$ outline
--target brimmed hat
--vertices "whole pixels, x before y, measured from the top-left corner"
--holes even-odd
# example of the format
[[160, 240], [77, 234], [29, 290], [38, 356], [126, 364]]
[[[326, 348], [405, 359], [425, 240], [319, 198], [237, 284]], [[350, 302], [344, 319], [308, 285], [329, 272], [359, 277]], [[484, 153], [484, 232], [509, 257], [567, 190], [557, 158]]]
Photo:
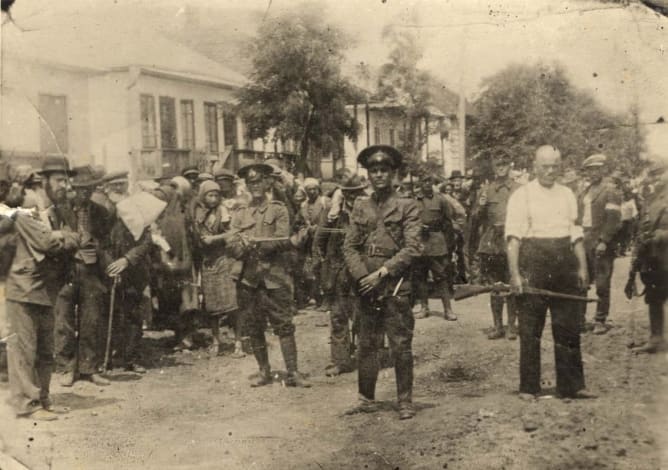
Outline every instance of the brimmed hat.
[[119, 183], [128, 181], [129, 171], [116, 171], [115, 172], [111, 172], [102, 178], [102, 182], [109, 184]]
[[42, 167], [37, 173], [41, 175], [47, 175], [51, 173], [58, 172], [66, 173], [70, 176], [74, 176], [75, 171], [70, 168], [69, 162], [67, 158], [63, 156], [47, 156], [44, 160]]
[[393, 147], [388, 145], [372, 145], [362, 150], [357, 157], [357, 161], [362, 167], [366, 168], [375, 163], [387, 163], [392, 169], [396, 169], [400, 167], [403, 161], [403, 157], [400, 151]]
[[269, 165], [264, 163], [253, 163], [244, 166], [238, 170], [238, 177], [245, 179], [255, 179], [258, 177], [265, 177], [271, 175], [274, 169]]
[[450, 180], [459, 178], [464, 179], [464, 176], [460, 170], [453, 170], [451, 173], [450, 177], [448, 179]]
[[92, 187], [96, 186], [102, 182], [102, 179], [97, 175], [91, 165], [85, 165], [72, 169], [75, 173], [71, 180], [72, 187], [77, 188], [81, 188]]
[[208, 181], [213, 181], [214, 179], [214, 175], [211, 174], [206, 172], [202, 172], [204, 173], [199, 173], [197, 177], [197, 181], [201, 183], [201, 182]]
[[607, 157], [603, 154], [596, 154], [588, 157], [584, 160], [582, 164], [582, 168], [597, 167], [604, 166], [607, 162]]
[[305, 189], [308, 188], [320, 188], [320, 183], [317, 179], [312, 177], [309, 177], [304, 179], [304, 181], [302, 185]]
[[344, 182], [339, 188], [343, 191], [351, 191], [362, 190], [367, 187], [367, 183], [361, 179], [359, 175], [354, 174]]

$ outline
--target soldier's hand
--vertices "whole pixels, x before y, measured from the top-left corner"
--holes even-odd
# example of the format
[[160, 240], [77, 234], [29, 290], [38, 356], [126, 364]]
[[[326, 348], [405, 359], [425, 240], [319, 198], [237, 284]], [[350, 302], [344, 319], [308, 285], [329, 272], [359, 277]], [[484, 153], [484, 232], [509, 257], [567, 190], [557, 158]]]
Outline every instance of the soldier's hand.
[[602, 242], [599, 242], [595, 249], [595, 255], [598, 257], [603, 256], [605, 253], [607, 249], [607, 247], [606, 243]]
[[637, 295], [637, 291], [635, 281], [635, 276], [629, 275], [629, 279], [628, 279], [624, 289], [624, 292], [627, 299], [630, 300], [635, 296]]
[[213, 236], [207, 235], [208, 236], [203, 236], [201, 239], [203, 245], [207, 246], [211, 245], [211, 244], [213, 240]]
[[383, 278], [389, 274], [387, 269], [384, 266], [360, 279], [359, 284], [359, 290], [362, 295], [366, 295], [376, 288], [380, 283]]
[[111, 263], [107, 268], [106, 272], [109, 277], [114, 277], [119, 275], [128, 267], [129, 263], [126, 258], [122, 257]]

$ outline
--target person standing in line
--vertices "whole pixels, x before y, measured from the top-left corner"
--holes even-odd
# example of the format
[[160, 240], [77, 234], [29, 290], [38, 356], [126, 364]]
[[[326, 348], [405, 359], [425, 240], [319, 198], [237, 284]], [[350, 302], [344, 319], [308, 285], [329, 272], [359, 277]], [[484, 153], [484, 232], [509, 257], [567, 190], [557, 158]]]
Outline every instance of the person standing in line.
[[[607, 157], [602, 154], [596, 154], [585, 159], [582, 166], [589, 185], [581, 194], [579, 202], [580, 208], [579, 212], [581, 216], [580, 222], [584, 230], [584, 243], [589, 270], [589, 279], [595, 283], [596, 293], [599, 300], [597, 303], [593, 333], [599, 335], [605, 334], [607, 330], [606, 322], [610, 308], [610, 292], [614, 261], [616, 254], [616, 247], [614, 242], [621, 227], [621, 209], [622, 197], [617, 185], [609, 178], [605, 176], [608, 171]], [[581, 325], [585, 323], [586, 307], [581, 313]]]
[[392, 185], [395, 174], [402, 163], [402, 154], [393, 147], [385, 145], [373, 145], [361, 151], [356, 161], [367, 170], [373, 191], [369, 197], [358, 197], [351, 213], [351, 223], [346, 234], [343, 251], [346, 264], [357, 286], [361, 304], [358, 358], [358, 380], [359, 404], [346, 413], [379, 411], [375, 396], [379, 368], [378, 353], [382, 345], [384, 332], [389, 339], [395, 371], [400, 419], [412, 419], [416, 412], [412, 402], [413, 378], [412, 338], [415, 321], [411, 309], [411, 292], [410, 272], [414, 260], [421, 254], [422, 248], [420, 241], [421, 223], [418, 205], [415, 200], [398, 196]]
[[448, 249], [447, 240], [453, 236], [451, 232], [453, 215], [449, 204], [439, 193], [435, 193], [433, 189], [434, 180], [431, 175], [421, 175], [419, 181], [420, 189], [415, 198], [419, 207], [422, 226], [421, 231], [421, 242], [424, 248], [421, 256], [417, 258], [413, 265], [413, 280], [419, 305], [419, 310], [413, 310], [416, 319], [425, 318], [430, 314], [428, 302], [429, 297], [428, 278], [428, 272], [432, 273], [434, 292], [440, 297], [444, 310], [444, 319], [451, 321], [456, 321], [457, 317], [452, 308], [451, 301], [451, 291], [453, 287], [453, 281], [449, 273]]
[[242, 310], [242, 329], [247, 331], [260, 373], [251, 383], [252, 388], [271, 384], [273, 380], [269, 361], [265, 331], [268, 320], [279, 340], [287, 371], [286, 385], [293, 387], [311, 387], [309, 383], [298, 370], [297, 349], [294, 324], [292, 318], [292, 279], [287, 270], [285, 254], [297, 245], [295, 237], [290, 237], [290, 227], [288, 211], [284, 203], [267, 197], [271, 184], [272, 166], [259, 163], [243, 166], [238, 173], [239, 177], [244, 179], [252, 198], [249, 204], [240, 208], [232, 216], [231, 229], [238, 237], [228, 242], [230, 248], [243, 263], [238, 285], [238, 300]]
[[634, 295], [635, 275], [638, 271], [645, 288], [644, 300], [648, 307], [650, 330], [649, 340], [643, 345], [633, 348], [633, 352], [637, 354], [652, 354], [666, 350], [666, 343], [664, 335], [665, 315], [665, 303], [668, 297], [668, 170], [666, 163], [657, 157], [657, 161], [651, 166], [648, 177], [656, 180], [653, 191], [642, 206], [640, 214], [638, 235], [634, 248], [629, 281], [625, 290], [627, 298], [631, 299]]
[[535, 179], [515, 191], [510, 197], [507, 209], [505, 231], [512, 293], [517, 296], [520, 343], [520, 397], [534, 397], [541, 392], [541, 338], [548, 308], [550, 312], [554, 344], [557, 395], [563, 398], [594, 398], [585, 389], [585, 384], [577, 314], [578, 308], [577, 301], [534, 295], [523, 294], [524, 285], [577, 295], [588, 282], [587, 263], [584, 249], [582, 228], [576, 224], [578, 213], [576, 200], [571, 190], [557, 183], [556, 179], [560, 171], [561, 157], [559, 150], [549, 144], [537, 148], [534, 159]]
[[[507, 283], [509, 278], [504, 231], [508, 201], [513, 192], [520, 186], [509, 177], [511, 157], [507, 152], [500, 152], [493, 160], [495, 180], [483, 187], [479, 200], [476, 216], [480, 221], [483, 231], [477, 251], [480, 257], [480, 267], [482, 282], [488, 284], [499, 282]], [[490, 305], [493, 317], [493, 330], [487, 335], [490, 340], [506, 337], [511, 340], [516, 339], [517, 331], [516, 323], [517, 313], [515, 299], [511, 297], [505, 297], [507, 306], [508, 326], [504, 331], [503, 320], [504, 298], [496, 293], [490, 293]]]

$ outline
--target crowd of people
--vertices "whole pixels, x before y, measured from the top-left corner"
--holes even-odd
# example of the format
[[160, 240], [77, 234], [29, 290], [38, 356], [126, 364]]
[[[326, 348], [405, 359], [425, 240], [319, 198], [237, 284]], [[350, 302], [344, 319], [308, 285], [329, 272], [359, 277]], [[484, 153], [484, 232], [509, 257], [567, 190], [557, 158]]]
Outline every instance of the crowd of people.
[[[404, 156], [392, 146], [375, 145], [362, 150], [357, 159], [367, 176], [343, 168], [328, 182], [294, 176], [281, 160], [272, 159], [244, 166], [236, 173], [224, 168], [209, 173], [193, 167], [130, 187], [129, 174], [89, 165], [71, 168], [66, 157], [46, 157], [40, 169], [0, 161], [0, 269], [5, 283], [6, 319], [0, 318], [0, 366], [7, 369], [12, 406], [17, 416], [48, 420], [59, 416], [48, 391], [54, 369], [64, 387], [84, 379], [102, 387], [110, 384], [107, 372], [115, 367], [144, 374], [140, 344], [145, 328], [167, 328], [175, 330], [175, 350], [205, 347], [215, 356], [225, 351], [221, 327], [226, 326], [235, 340], [231, 358], [253, 355], [260, 371], [250, 379], [252, 388], [273, 382], [265, 334], [268, 328], [278, 337], [286, 371], [286, 386], [311, 387], [309, 380], [299, 371], [294, 316], [306, 308], [329, 313], [331, 361], [323, 373], [331, 377], [358, 370], [359, 402], [350, 413], [376, 411], [375, 392], [381, 357], [388, 347], [396, 376], [400, 419], [412, 419], [413, 356], [412, 347], [414, 320], [430, 316], [429, 298], [441, 301], [444, 320], [458, 321], [453, 304], [458, 284], [506, 286], [490, 292], [492, 321], [488, 339], [520, 339], [520, 393], [532, 397], [540, 392], [540, 339], [549, 308], [554, 336], [558, 395], [570, 398], [587, 397], [580, 348], [581, 333], [606, 334], [610, 302], [610, 286], [615, 257], [634, 250], [626, 296], [636, 295], [635, 276], [640, 273], [650, 314], [650, 340], [636, 351], [651, 353], [663, 349], [663, 309], [668, 283], [668, 230], [666, 170], [656, 162], [639, 186], [611, 169], [605, 154], [588, 156], [580, 169], [562, 170], [559, 150], [549, 145], [537, 148], [530, 180], [512, 169], [512, 155], [503, 152], [493, 156], [493, 176], [486, 181], [454, 171], [447, 180], [426, 173], [398, 179]], [[598, 297], [593, 324], [586, 323], [586, 301], [591, 279]], [[536, 288], [573, 296], [569, 298], [531, 293]], [[203, 345], [198, 330], [210, 329], [210, 339]]]

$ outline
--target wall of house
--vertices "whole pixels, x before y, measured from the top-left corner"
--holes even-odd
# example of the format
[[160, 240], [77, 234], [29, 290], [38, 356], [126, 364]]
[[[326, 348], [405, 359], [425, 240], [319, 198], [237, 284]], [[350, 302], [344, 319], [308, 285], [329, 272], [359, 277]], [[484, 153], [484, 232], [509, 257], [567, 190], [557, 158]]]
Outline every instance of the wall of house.
[[117, 171], [129, 168], [129, 161], [128, 102], [127, 97], [130, 78], [128, 72], [115, 72], [92, 76], [88, 81], [90, 118], [91, 163], [103, 165], [109, 171]]
[[42, 156], [40, 145], [40, 127], [39, 94], [60, 95], [66, 96], [67, 126], [67, 154], [73, 165], [87, 163], [90, 152], [89, 111], [88, 100], [87, 73], [76, 70], [68, 70], [32, 63], [9, 57], [3, 57], [3, 82], [0, 127], [0, 149], [3, 155], [10, 158], [14, 155], [27, 157]]
[[[131, 132], [128, 138], [130, 152], [135, 152], [141, 148], [140, 95], [147, 94], [154, 95], [156, 123], [158, 139], [158, 148], [160, 144], [160, 128], [159, 97], [164, 96], [174, 98], [176, 105], [177, 148], [182, 148], [183, 140], [183, 134], [181, 118], [181, 105], [180, 100], [192, 100], [194, 109], [194, 130], [195, 147], [194, 151], [197, 155], [206, 156], [213, 160], [219, 158], [226, 158], [231, 149], [223, 147], [225, 140], [222, 115], [224, 108], [218, 107], [218, 133], [219, 155], [210, 155], [206, 150], [205, 117], [204, 102], [217, 103], [221, 101], [231, 103], [236, 101], [233, 90], [181, 80], [138, 74], [131, 71], [130, 76], [137, 75], [128, 93], [128, 128]], [[237, 118], [237, 129], [238, 139], [237, 144], [240, 148], [244, 148], [243, 129], [241, 120]]]

